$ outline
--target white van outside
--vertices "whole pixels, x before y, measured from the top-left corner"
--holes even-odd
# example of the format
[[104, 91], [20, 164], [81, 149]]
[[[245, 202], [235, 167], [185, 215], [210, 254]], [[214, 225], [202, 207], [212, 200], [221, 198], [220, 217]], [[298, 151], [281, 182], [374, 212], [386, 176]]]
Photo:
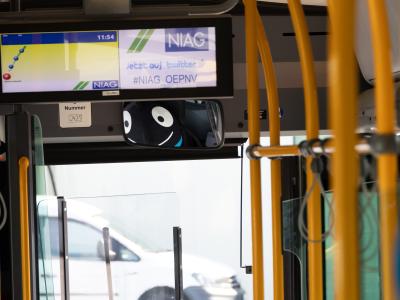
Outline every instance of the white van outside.
[[[127, 300], [161, 300], [174, 299], [174, 253], [171, 251], [153, 252], [145, 249], [138, 244], [130, 240], [112, 228], [107, 220], [99, 216], [99, 209], [90, 205], [78, 201], [68, 200], [68, 244], [69, 266], [69, 287], [71, 300], [109, 300], [102, 228], [108, 227], [110, 232], [111, 260], [111, 268], [114, 299]], [[210, 260], [196, 256], [183, 254], [183, 278], [184, 300], [244, 300], [244, 292], [232, 269], [226, 266]], [[39, 245], [41, 254], [39, 258], [40, 283], [41, 299], [61, 299], [61, 287], [58, 210], [57, 201], [46, 201], [46, 210], [39, 210], [39, 237], [42, 241]], [[46, 254], [46, 246], [43, 237], [49, 240], [47, 247], [48, 256]], [[48, 298], [48, 292], [54, 293], [54, 297]]]

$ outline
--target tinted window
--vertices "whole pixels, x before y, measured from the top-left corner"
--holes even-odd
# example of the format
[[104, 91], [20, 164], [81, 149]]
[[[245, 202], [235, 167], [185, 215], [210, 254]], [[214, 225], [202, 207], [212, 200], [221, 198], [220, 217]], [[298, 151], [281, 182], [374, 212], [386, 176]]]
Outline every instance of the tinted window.
[[60, 256], [59, 237], [59, 224], [57, 219], [56, 218], [52, 218], [42, 219], [41, 217], [40, 221], [43, 222], [49, 222], [48, 227], [49, 225], [50, 234], [51, 254], [53, 256]]
[[114, 239], [112, 239], [112, 246], [114, 253], [115, 251], [117, 255], [114, 260], [121, 261], [139, 261], [140, 259], [136, 254], [129, 250]]
[[98, 245], [101, 245], [103, 238], [102, 233], [89, 225], [74, 221], [68, 221], [68, 246], [69, 254], [70, 258], [83, 258], [93, 260], [100, 260], [101, 258], [98, 254]]
[[[103, 245], [103, 236], [101, 231], [87, 224], [73, 220], [68, 220], [68, 250], [70, 259], [95, 260], [104, 260], [99, 255], [98, 247]], [[131, 251], [114, 239], [111, 239], [112, 250], [117, 255], [112, 259], [115, 261], [139, 261], [140, 259], [136, 254]], [[52, 256], [59, 256], [58, 220], [55, 218], [50, 219], [51, 244]]]

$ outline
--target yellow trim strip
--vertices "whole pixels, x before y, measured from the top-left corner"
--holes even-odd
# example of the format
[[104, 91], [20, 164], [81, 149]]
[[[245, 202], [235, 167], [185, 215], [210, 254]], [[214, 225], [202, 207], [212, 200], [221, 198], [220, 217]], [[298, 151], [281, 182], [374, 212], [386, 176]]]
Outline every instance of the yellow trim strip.
[[330, 0], [328, 3], [331, 20], [330, 24], [331, 34], [329, 42], [329, 115], [334, 137], [333, 172], [334, 176], [332, 176], [334, 196], [334, 235], [335, 239], [334, 260], [334, 289], [335, 299], [341, 300], [345, 299], [360, 300], [359, 254], [358, 205], [357, 185], [358, 181], [358, 159], [355, 147], [357, 138], [355, 133], [356, 127], [356, 117], [358, 109], [357, 96], [358, 91], [356, 65], [354, 53], [355, 33], [355, 0]]
[[[396, 121], [394, 89], [392, 70], [390, 31], [388, 17], [385, 5], [385, 1], [368, 0], [371, 27], [374, 57], [374, 64], [376, 76], [375, 101], [375, 105], [377, 114], [377, 134], [394, 134]], [[382, 291], [383, 299], [388, 300], [397, 299], [396, 294], [394, 265], [393, 260], [395, 256], [394, 252], [395, 246], [397, 222], [397, 154], [385, 154], [378, 156], [378, 181], [380, 202], [380, 226], [381, 248]]]
[[[259, 144], [260, 140], [260, 123], [259, 116], [260, 102], [258, 80], [258, 58], [256, 36], [256, 26], [257, 8], [255, 0], [246, 0], [245, 15], [246, 51], [247, 90], [248, 114], [248, 121], [249, 141], [251, 145]], [[255, 300], [264, 300], [264, 281], [263, 258], [262, 220], [261, 187], [261, 166], [259, 160], [250, 160], [251, 199], [252, 229], [252, 248], [253, 270], [253, 294]]]
[[[318, 138], [319, 130], [319, 118], [317, 90], [315, 70], [310, 38], [308, 32], [309, 32], [304, 13], [300, 0], [289, 0], [288, 5], [295, 32], [301, 65], [304, 86], [305, 114], [307, 137], [308, 140]], [[308, 288], [310, 300], [319, 300], [323, 298], [323, 288], [322, 243], [308, 243], [308, 252], [309, 256], [308, 263], [309, 277], [308, 284]], [[312, 240], [321, 240], [322, 221], [321, 212], [321, 197], [319, 188], [315, 187], [312, 191], [307, 209], [307, 214], [309, 237]], [[311, 169], [312, 157], [307, 158], [307, 169], [306, 173], [307, 179], [307, 189], [310, 189], [313, 183], [314, 175]]]
[[29, 216], [28, 181], [28, 177], [29, 159], [26, 157], [21, 157], [19, 160], [19, 181], [20, 203], [20, 227], [21, 249], [21, 258], [22, 268], [21, 272], [22, 278], [22, 300], [31, 300], [31, 294], [30, 263], [30, 251], [29, 228]]
[[[273, 160], [271, 163], [271, 191], [272, 213], [273, 252], [273, 266], [274, 300], [284, 300], [284, 271], [282, 249], [282, 222], [281, 199], [281, 160]], [[256, 26], [257, 24], [257, 40], [258, 48], [261, 58], [264, 74], [264, 78], [266, 83], [268, 111], [270, 138], [270, 145], [274, 147], [279, 147], [280, 143], [280, 134], [279, 99], [276, 75], [269, 43], [266, 35], [261, 17], [257, 11]]]

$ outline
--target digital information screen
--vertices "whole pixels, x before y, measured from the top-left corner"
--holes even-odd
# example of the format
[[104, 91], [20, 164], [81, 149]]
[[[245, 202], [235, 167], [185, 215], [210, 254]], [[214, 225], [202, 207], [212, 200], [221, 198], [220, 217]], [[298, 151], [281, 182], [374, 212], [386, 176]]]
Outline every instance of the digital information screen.
[[89, 31], [7, 34], [1, 34], [1, 49], [2, 93], [81, 91], [89, 91], [98, 90], [102, 91], [177, 88], [217, 87], [216, 38], [215, 27], [144, 29], [107, 31]]

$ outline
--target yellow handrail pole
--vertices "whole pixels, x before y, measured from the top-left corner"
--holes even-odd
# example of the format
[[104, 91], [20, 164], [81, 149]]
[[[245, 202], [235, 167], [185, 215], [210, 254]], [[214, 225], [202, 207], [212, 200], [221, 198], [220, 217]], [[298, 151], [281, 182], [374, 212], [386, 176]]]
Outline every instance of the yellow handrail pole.
[[[376, 76], [375, 101], [377, 116], [377, 134], [382, 135], [394, 135], [396, 120], [394, 86], [392, 74], [390, 30], [389, 25], [388, 18], [384, 1], [368, 0], [372, 35], [374, 58], [374, 64]], [[383, 154], [378, 156], [378, 181], [380, 202], [380, 225], [382, 278], [383, 300], [396, 299], [396, 291], [394, 277], [394, 254], [397, 223], [397, 156], [394, 152], [393, 154]]]
[[22, 278], [22, 300], [30, 300], [31, 298], [30, 262], [30, 252], [29, 227], [28, 188], [28, 175], [29, 159], [26, 157], [21, 157], [19, 160], [19, 181], [20, 203], [20, 226], [21, 248], [21, 260], [22, 268], [21, 272]]
[[[317, 88], [314, 62], [308, 28], [302, 5], [300, 0], [289, 0], [288, 5], [295, 32], [301, 65], [304, 89], [306, 127], [308, 141], [319, 137], [319, 118]], [[322, 243], [308, 243], [308, 269], [309, 273], [308, 288], [310, 300], [318, 300], [323, 298], [323, 290]], [[321, 197], [319, 188], [317, 187], [312, 191], [307, 209], [307, 214], [309, 238], [312, 240], [321, 240], [322, 222], [321, 211]], [[314, 175], [311, 169], [312, 158], [310, 156], [307, 160], [307, 169], [306, 173], [307, 179], [307, 189], [311, 188], [313, 181]]]
[[[259, 157], [278, 158], [283, 157], [298, 156], [303, 155], [299, 147], [293, 145], [291, 146], [272, 146], [268, 147], [262, 146], [253, 147], [252, 152], [255, 157]], [[325, 141], [323, 146], [319, 143], [315, 143], [312, 147], [313, 152], [319, 154], [332, 154], [335, 150], [333, 140]], [[372, 150], [370, 145], [368, 141], [362, 138], [358, 140], [358, 141], [355, 147], [356, 152], [359, 154], [372, 154]]]
[[288, 0], [288, 5], [295, 33], [299, 54], [302, 72], [304, 89], [307, 137], [308, 139], [317, 138], [319, 133], [319, 119], [318, 102], [316, 78], [314, 65], [314, 61], [310, 39], [308, 31], [308, 27], [302, 6], [300, 0]]
[[[282, 243], [282, 222], [281, 199], [281, 160], [271, 160], [271, 191], [272, 213], [273, 252], [273, 264], [274, 300], [284, 300], [284, 274]], [[266, 83], [269, 125], [270, 139], [270, 146], [280, 146], [280, 134], [279, 99], [276, 76], [271, 52], [268, 40], [264, 28], [260, 14], [257, 12], [257, 43], [263, 67], [264, 77]]]
[[357, 138], [355, 133], [356, 127], [357, 103], [357, 76], [354, 52], [355, 34], [355, 0], [332, 0], [328, 2], [331, 19], [331, 34], [329, 42], [329, 96], [330, 120], [334, 137], [333, 171], [334, 211], [334, 235], [335, 239], [334, 266], [334, 283], [335, 299], [341, 300], [345, 299], [360, 300], [359, 256], [358, 203], [357, 183], [358, 179], [358, 159], [355, 148]]
[[300, 156], [301, 154], [299, 149], [298, 146], [276, 146], [264, 147], [260, 146], [262, 147], [256, 147], [253, 149], [256, 156], [275, 158], [293, 156]]
[[[248, 121], [249, 141], [250, 145], [257, 145], [260, 141], [260, 123], [259, 116], [260, 104], [258, 80], [258, 57], [256, 37], [256, 26], [257, 6], [255, 0], [245, 0], [245, 22], [246, 44], [246, 52], [247, 90], [248, 114]], [[264, 283], [263, 260], [262, 218], [261, 189], [261, 169], [260, 160], [250, 160], [251, 201], [252, 227], [252, 249], [253, 271], [253, 294], [255, 300], [264, 300]]]

